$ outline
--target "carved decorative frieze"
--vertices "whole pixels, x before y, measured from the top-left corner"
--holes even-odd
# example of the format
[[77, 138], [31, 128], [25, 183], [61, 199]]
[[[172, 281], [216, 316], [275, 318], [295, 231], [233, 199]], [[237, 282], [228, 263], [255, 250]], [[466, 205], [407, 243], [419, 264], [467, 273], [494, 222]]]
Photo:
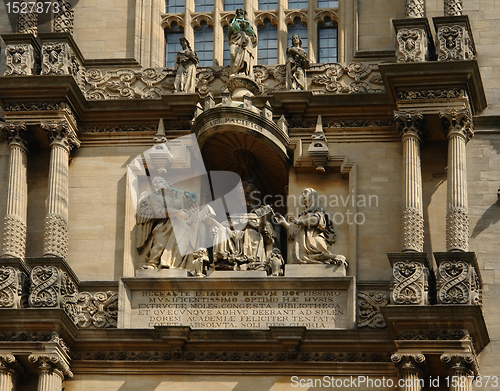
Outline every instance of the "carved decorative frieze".
[[72, 34], [74, 25], [74, 11], [71, 4], [68, 0], [57, 0], [59, 12], [54, 15], [54, 32], [66, 32]]
[[375, 292], [371, 291], [367, 292], [358, 291], [357, 295], [358, 301], [358, 328], [368, 327], [371, 328], [384, 328], [387, 326], [383, 316], [380, 310], [380, 306], [385, 306], [389, 304], [389, 296], [384, 292]]
[[430, 275], [427, 260], [427, 255], [424, 253], [389, 253], [388, 256], [392, 266], [391, 295], [391, 304], [398, 305], [429, 305], [429, 285]]
[[453, 304], [476, 305], [482, 305], [482, 284], [478, 272], [478, 267], [475, 253], [460, 253], [448, 252], [446, 253], [435, 253], [435, 257], [438, 269], [437, 272], [437, 300], [438, 304]]
[[449, 375], [452, 376], [460, 376], [465, 377], [464, 381], [472, 381], [472, 378], [467, 379], [466, 376], [475, 376], [479, 375], [479, 370], [477, 361], [476, 357], [472, 354], [451, 354], [445, 353], [440, 356], [440, 359], [445, 365]]
[[63, 270], [55, 266], [47, 266], [35, 266], [32, 270], [30, 276], [31, 285], [29, 299], [29, 306], [36, 308], [63, 308], [70, 318], [75, 322], [77, 317], [78, 309], [77, 311], [78, 290], [77, 285], [73, 279]]
[[336, 353], [328, 352], [304, 353], [288, 354], [285, 352], [262, 352], [240, 351], [236, 352], [232, 351], [197, 351], [193, 352], [171, 351], [166, 352], [152, 351], [74, 351], [73, 356], [74, 360], [91, 361], [193, 361], [217, 362], [220, 361], [243, 362], [260, 362], [264, 361], [271, 362], [297, 361], [304, 362], [391, 362], [390, 355], [374, 353], [344, 352]]
[[56, 332], [39, 332], [35, 331], [25, 332], [17, 332], [13, 331], [8, 333], [4, 332], [0, 332], [0, 341], [4, 342], [13, 341], [43, 342], [54, 341], [59, 343], [62, 350], [67, 349], [66, 345], [62, 342], [64, 345], [60, 344], [62, 340]]
[[77, 319], [76, 323], [79, 327], [86, 328], [117, 328], [118, 306], [118, 294], [114, 292], [109, 291], [107, 292], [98, 292], [93, 294], [89, 292], [82, 292], [79, 294], [77, 303], [78, 311], [76, 318]]
[[[154, 125], [118, 125], [110, 126], [103, 125], [99, 126], [84, 126], [79, 129], [81, 134], [88, 133], [109, 133], [132, 132], [156, 132], [158, 128]], [[171, 124], [167, 123], [165, 126], [165, 129], [172, 130], [177, 130], [184, 129], [189, 130], [190, 126], [184, 128], [178, 124]]]
[[463, 330], [433, 329], [427, 330], [408, 330], [400, 332], [397, 339], [402, 340], [470, 340], [471, 338], [469, 333]]
[[[438, 61], [469, 60], [475, 60], [476, 50], [469, 21], [467, 16], [446, 16], [444, 17], [438, 17], [433, 19], [437, 36], [438, 54]], [[450, 1], [450, 8], [456, 7], [457, 2]]]
[[465, 90], [461, 89], [439, 89], [437, 90], [402, 90], [398, 91], [398, 100], [415, 100], [444, 99], [449, 99], [466, 98], [467, 94]]
[[6, 103], [5, 111], [11, 112], [34, 111], [59, 110], [63, 109], [63, 103], [59, 103], [37, 102], [25, 102], [21, 103], [15, 102]]
[[424, 0], [406, 0], [405, 5], [405, 17], [408, 18], [424, 18], [425, 16], [425, 4]]

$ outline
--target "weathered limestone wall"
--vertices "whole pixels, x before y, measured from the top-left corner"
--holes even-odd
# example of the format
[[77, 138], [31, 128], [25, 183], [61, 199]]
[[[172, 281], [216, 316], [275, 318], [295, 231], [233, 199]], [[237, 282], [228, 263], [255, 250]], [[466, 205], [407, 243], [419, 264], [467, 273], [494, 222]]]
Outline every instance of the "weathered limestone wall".
[[[123, 375], [118, 376], [94, 375], [76, 376], [71, 380], [65, 382], [65, 391], [93, 391], [98, 390], [115, 391], [135, 391], [139, 389], [144, 390], [167, 391], [173, 390], [180, 391], [202, 390], [207, 391], [276, 391], [329, 389], [328, 383], [320, 383], [324, 377], [318, 376], [314, 377], [309, 375], [299, 376], [293, 379], [291, 375], [282, 377], [274, 376], [214, 376], [210, 375], [204, 376], [191, 374], [187, 375], [156, 376], [152, 375], [143, 376]], [[310, 379], [316, 382], [317, 387], [308, 387], [306, 382]], [[354, 389], [359, 391], [372, 390], [371, 388], [361, 386]], [[376, 390], [385, 391], [389, 389], [381, 387]], [[392, 382], [398, 383], [395, 377]], [[299, 387], [300, 383], [306, 387]], [[322, 384], [327, 388], [319, 387]]]
[[134, 47], [135, 1], [131, 0], [127, 1], [117, 0], [80, 0], [74, 9], [75, 13], [74, 32], [74, 38], [85, 58], [90, 59], [129, 58], [134, 58]]
[[500, 183], [498, 173], [498, 167], [500, 167], [500, 134], [497, 129], [494, 134], [481, 132], [477, 132], [475, 136], [467, 145], [468, 191], [469, 195], [470, 239], [469, 250], [476, 252], [483, 280], [485, 285], [483, 291], [484, 315], [491, 341], [479, 357], [479, 362], [482, 375], [498, 376], [498, 363], [500, 359], [500, 314], [498, 310], [498, 298], [500, 294], [500, 263], [498, 259], [498, 246], [500, 234], [500, 202], [497, 197], [497, 193]]
[[127, 165], [134, 157], [145, 149], [141, 147], [83, 147], [73, 152], [73, 159], [69, 167], [69, 251], [68, 262], [81, 280], [118, 280], [122, 275], [125, 216], [126, 182]]

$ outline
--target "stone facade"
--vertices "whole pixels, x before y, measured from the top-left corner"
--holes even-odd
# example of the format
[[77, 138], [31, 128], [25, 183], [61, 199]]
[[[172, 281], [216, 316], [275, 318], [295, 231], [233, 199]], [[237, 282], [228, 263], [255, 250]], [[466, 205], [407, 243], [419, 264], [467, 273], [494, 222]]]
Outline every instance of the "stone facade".
[[[382, 385], [357, 384], [358, 389], [421, 391], [439, 383], [442, 390], [497, 389], [499, 334], [497, 297], [500, 292], [498, 168], [500, 98], [498, 80], [500, 49], [494, 32], [499, 20], [491, 1], [336, 0], [327, 7], [287, 8], [292, 2], [278, 1], [278, 10], [260, 10], [256, 0], [245, 1], [246, 16], [259, 33], [269, 20], [278, 35], [276, 63], [253, 65], [253, 75], [231, 74], [224, 61], [224, 31], [235, 15], [216, 0], [213, 11], [198, 11], [191, 0], [183, 13], [168, 13], [160, 0], [119, 2], [82, 0], [73, 8], [68, 0], [58, 0], [53, 20], [45, 21], [41, 15], [0, 15], [0, 219], [2, 226], [0, 261], [0, 390], [24, 391], [174, 389], [280, 390], [328, 388], [333, 376], [340, 382], [359, 375], [392, 380]], [[186, 93], [176, 89], [177, 69], [164, 67], [165, 34], [179, 27], [191, 44], [205, 23], [214, 36], [213, 63], [194, 66], [195, 88]], [[218, 198], [215, 172], [237, 173], [247, 206], [228, 218], [215, 206], [202, 208], [205, 201]], [[287, 88], [286, 50], [289, 45], [287, 32], [300, 24], [306, 28], [302, 37], [310, 66], [303, 70], [304, 88]], [[331, 22], [338, 32], [338, 63], [319, 63], [317, 28]], [[204, 179], [194, 175], [197, 146], [213, 187], [203, 187]], [[475, 383], [445, 384], [445, 377], [476, 376]], [[178, 232], [191, 234], [187, 254], [181, 252]], [[157, 177], [167, 181], [155, 189]], [[232, 203], [224, 198], [226, 212]]]

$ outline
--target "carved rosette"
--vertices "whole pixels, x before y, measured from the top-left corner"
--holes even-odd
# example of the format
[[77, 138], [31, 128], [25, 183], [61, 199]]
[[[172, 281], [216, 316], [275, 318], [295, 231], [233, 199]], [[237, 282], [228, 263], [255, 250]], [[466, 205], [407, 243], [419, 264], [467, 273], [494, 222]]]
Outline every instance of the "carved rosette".
[[405, 5], [405, 17], [408, 18], [424, 18], [425, 16], [425, 4], [424, 0], [406, 0]]
[[36, 60], [37, 54], [31, 45], [23, 43], [7, 45], [5, 50], [6, 56], [6, 68], [4, 76], [17, 76], [36, 75]]
[[87, 292], [81, 292], [78, 297], [77, 306], [78, 312], [76, 318], [76, 324], [82, 328], [117, 328], [118, 308], [118, 294], [110, 291], [106, 292], [98, 292], [94, 294]]
[[391, 295], [390, 300], [392, 305], [429, 305], [429, 279], [431, 278], [428, 267], [426, 254], [422, 253], [408, 253], [389, 253], [388, 256], [392, 266]]
[[[466, 380], [468, 384], [461, 384], [463, 385], [456, 390], [466, 390], [471, 389], [472, 382], [472, 378], [466, 379], [469, 376], [478, 376], [479, 374], [478, 366], [476, 358], [473, 354], [442, 354], [439, 359], [444, 363], [450, 377], [457, 377], [457, 379], [461, 377]], [[458, 381], [459, 384], [464, 382]]]
[[389, 298], [387, 294], [383, 292], [366, 292], [358, 291], [358, 328], [368, 327], [371, 328], [386, 328], [386, 323], [380, 309], [381, 306], [385, 306], [389, 304]]
[[71, 74], [76, 75], [76, 71], [78, 70], [78, 64], [75, 63], [76, 59], [72, 49], [71, 49], [70, 45], [64, 42], [44, 42], [42, 46], [42, 68], [41, 73], [42, 75], [57, 74]]
[[76, 323], [77, 307], [78, 289], [76, 284], [68, 274], [55, 266], [35, 266], [32, 270], [30, 276], [31, 285], [29, 299], [29, 306], [36, 308], [63, 308], [70, 318]]
[[0, 308], [23, 308], [27, 307], [27, 280], [26, 275], [15, 268], [11, 266], [0, 266]]
[[73, 34], [74, 20], [74, 11], [72, 8], [71, 3], [67, 0], [57, 0], [58, 7], [60, 11], [54, 16], [54, 32], [65, 32]]
[[463, 0], [444, 0], [444, 15], [447, 16], [460, 16], [462, 15], [463, 7]]
[[478, 305], [482, 305], [482, 289], [480, 280], [474, 265], [470, 260], [462, 259], [455, 259], [447, 260], [440, 258], [435, 258], [438, 264], [437, 283], [437, 296], [438, 304], [453, 304]]

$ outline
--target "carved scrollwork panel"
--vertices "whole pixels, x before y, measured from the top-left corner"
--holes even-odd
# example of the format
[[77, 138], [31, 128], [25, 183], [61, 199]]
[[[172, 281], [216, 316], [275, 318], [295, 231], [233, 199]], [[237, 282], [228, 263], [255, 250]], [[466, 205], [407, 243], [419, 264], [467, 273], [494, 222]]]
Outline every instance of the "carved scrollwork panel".
[[81, 65], [77, 59], [72, 49], [67, 43], [61, 42], [44, 42], [42, 46], [42, 68], [41, 73], [42, 75], [55, 74], [69, 74], [76, 75]]
[[428, 301], [428, 270], [423, 264], [417, 261], [407, 260], [403, 261], [394, 262], [393, 271], [391, 291], [391, 303], [400, 305], [409, 304], [418, 305], [416, 304], [425, 305]]
[[482, 293], [478, 277], [474, 267], [469, 263], [463, 260], [453, 260], [440, 263], [438, 270], [437, 288], [438, 290], [438, 303], [443, 304], [469, 304], [478, 305], [482, 304]]
[[98, 292], [94, 294], [87, 292], [81, 292], [78, 297], [78, 311], [76, 324], [80, 327], [85, 328], [117, 328], [118, 306], [118, 294], [110, 291], [107, 292]]
[[0, 308], [23, 308], [27, 307], [27, 293], [28, 283], [25, 274], [11, 266], [0, 266]]
[[426, 35], [424, 29], [414, 28], [402, 28], [397, 32], [398, 54], [397, 52], [398, 62], [420, 62], [425, 60], [425, 54], [426, 46], [424, 42]]
[[59, 293], [61, 285], [61, 273], [57, 267], [53, 266], [35, 266], [32, 270], [30, 276], [31, 285], [29, 299], [29, 306], [37, 308], [54, 307], [58, 307], [59, 303]]
[[458, 25], [443, 25], [438, 28], [437, 36], [439, 44], [438, 48], [439, 52], [438, 61], [463, 60], [475, 59], [475, 49], [469, 32], [466, 26], [457, 24]]
[[359, 291], [357, 295], [358, 297], [358, 328], [368, 327], [371, 328], [386, 328], [386, 323], [383, 316], [380, 311], [380, 307], [389, 304], [389, 296], [384, 292], [365, 292]]
[[36, 75], [36, 53], [32, 46], [28, 44], [16, 44], [14, 45], [7, 45], [5, 50], [6, 58], [6, 68], [4, 76], [17, 76]]

